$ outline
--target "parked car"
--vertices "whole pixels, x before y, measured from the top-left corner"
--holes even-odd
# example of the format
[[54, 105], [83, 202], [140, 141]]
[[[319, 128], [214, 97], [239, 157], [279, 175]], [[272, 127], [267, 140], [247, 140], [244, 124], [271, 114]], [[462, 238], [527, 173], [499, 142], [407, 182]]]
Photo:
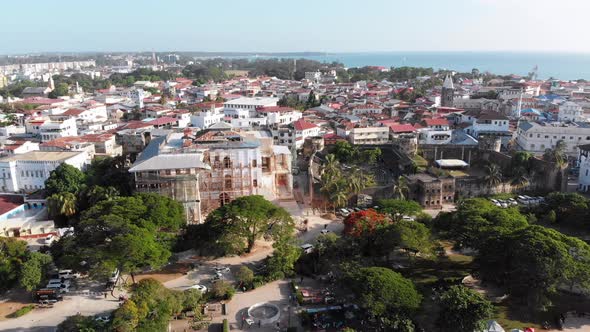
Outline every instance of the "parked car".
[[330, 231], [326, 229], [323, 229], [319, 232], [322, 234], [326, 234], [330, 232]]
[[58, 271], [58, 275], [60, 279], [76, 279], [80, 277], [80, 274], [78, 273], [73, 272], [73, 270], [69, 269], [65, 269], [67, 270], [60, 270]]
[[48, 282], [48, 284], [61, 284], [65, 285], [69, 287], [71, 284], [70, 280], [54, 279], [50, 279]]
[[190, 289], [195, 289], [201, 292], [201, 293], [205, 293], [209, 290], [208, 289], [206, 286], [198, 284], [191, 286]]
[[225, 266], [218, 266], [220, 267], [215, 267], [214, 270], [215, 272], [222, 273], [228, 273], [230, 272], [230, 268]]
[[346, 217], [351, 213], [346, 209], [342, 208], [340, 209], [338, 210], [340, 211], [338, 211], [341, 216]]
[[313, 252], [313, 249], [315, 247], [311, 244], [304, 244], [300, 246], [304, 253], [309, 254]]
[[42, 240], [43, 244], [47, 245], [51, 245], [55, 239], [55, 236], [53, 234], [49, 234]]
[[69, 282], [68, 284], [63, 283], [59, 280], [58, 282], [49, 282], [46, 287], [48, 289], [58, 289], [60, 293], [69, 293], [70, 286]]

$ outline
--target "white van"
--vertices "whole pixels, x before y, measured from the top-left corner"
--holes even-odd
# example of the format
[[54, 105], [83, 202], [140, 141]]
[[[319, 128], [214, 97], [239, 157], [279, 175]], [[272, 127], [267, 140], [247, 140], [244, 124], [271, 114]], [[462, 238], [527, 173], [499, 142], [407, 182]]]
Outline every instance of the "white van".
[[109, 282], [114, 283], [116, 283], [119, 277], [119, 270], [117, 269], [115, 269], [109, 278]]
[[75, 279], [80, 277], [80, 274], [72, 272], [74, 271], [70, 269], [65, 269], [67, 270], [60, 270], [58, 271], [58, 275], [60, 279], [67, 279], [65, 280], [71, 279]]
[[304, 244], [300, 246], [304, 253], [309, 254], [313, 252], [313, 249], [315, 247], [311, 244]]
[[52, 234], [49, 234], [49, 235], [45, 237], [42, 241], [45, 245], [51, 245], [53, 242], [55, 238], [56, 237]]

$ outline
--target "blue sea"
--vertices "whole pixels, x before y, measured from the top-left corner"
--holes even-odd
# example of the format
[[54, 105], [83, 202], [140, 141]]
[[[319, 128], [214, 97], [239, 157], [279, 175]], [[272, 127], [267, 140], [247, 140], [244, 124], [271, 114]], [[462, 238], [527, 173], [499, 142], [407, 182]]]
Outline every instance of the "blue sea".
[[402, 66], [429, 67], [436, 69], [445, 69], [463, 72], [470, 72], [475, 67], [482, 73], [486, 71], [496, 74], [509, 75], [507, 74], [527, 75], [534, 67], [538, 67], [538, 78], [542, 79], [555, 78], [565, 80], [585, 79], [590, 81], [590, 54], [574, 53], [541, 53], [507, 52], [382, 52], [378, 53], [329, 53], [319, 56], [304, 56], [300, 57], [326, 62], [338, 61], [349, 67], [375, 66], [398, 67]]

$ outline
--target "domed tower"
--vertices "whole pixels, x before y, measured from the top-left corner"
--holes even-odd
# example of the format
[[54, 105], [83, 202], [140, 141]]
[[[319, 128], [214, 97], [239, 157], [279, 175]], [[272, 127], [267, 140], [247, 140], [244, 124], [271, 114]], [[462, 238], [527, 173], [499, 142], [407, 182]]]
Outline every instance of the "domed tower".
[[453, 83], [452, 78], [449, 74], [445, 78], [442, 88], [441, 105], [443, 107], [453, 107], [454, 91], [454, 87]]

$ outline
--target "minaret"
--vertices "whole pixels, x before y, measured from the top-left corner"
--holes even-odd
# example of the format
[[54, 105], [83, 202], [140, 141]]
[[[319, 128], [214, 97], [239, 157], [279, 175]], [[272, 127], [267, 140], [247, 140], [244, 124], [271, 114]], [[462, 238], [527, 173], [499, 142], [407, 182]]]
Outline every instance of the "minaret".
[[441, 102], [441, 106], [444, 107], [453, 107], [454, 91], [454, 87], [451, 75], [447, 75], [443, 83], [442, 89]]
[[52, 77], [53, 76], [50, 76], [48, 82], [48, 86], [51, 90], [52, 92], [55, 88], [54, 81]]

